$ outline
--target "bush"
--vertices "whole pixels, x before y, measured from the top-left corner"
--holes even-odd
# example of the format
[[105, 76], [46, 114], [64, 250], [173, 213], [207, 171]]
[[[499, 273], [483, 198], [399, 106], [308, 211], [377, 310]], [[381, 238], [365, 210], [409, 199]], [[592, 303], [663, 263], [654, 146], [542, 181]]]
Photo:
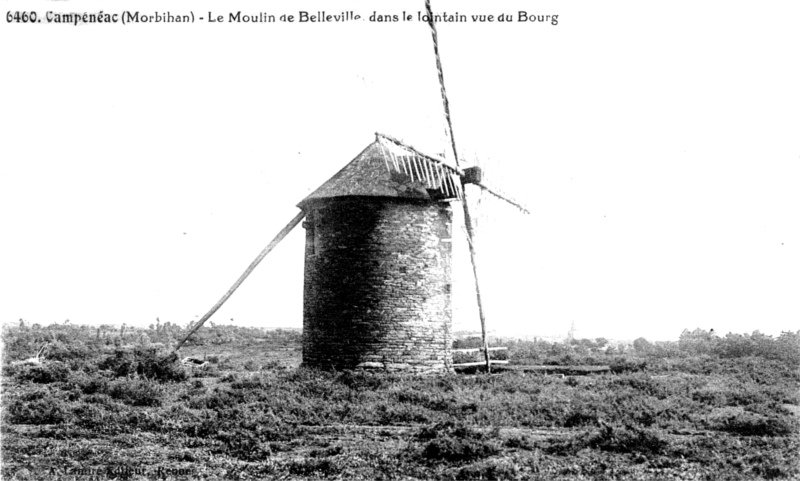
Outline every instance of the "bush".
[[460, 468], [456, 475], [456, 479], [461, 480], [500, 480], [529, 479], [528, 476], [524, 476], [522, 471], [517, 463], [507, 459], [491, 459], [482, 461]]
[[588, 448], [615, 453], [622, 453], [662, 454], [669, 445], [668, 441], [663, 440], [655, 431], [628, 426], [612, 425], [603, 425], [601, 429], [590, 435], [580, 434], [563, 441], [556, 441], [545, 447], [545, 451], [551, 454], [562, 455], [573, 455], [582, 450]]
[[87, 395], [100, 394], [106, 392], [108, 387], [108, 382], [106, 379], [97, 377], [93, 377], [89, 378], [83, 379], [78, 382], [78, 385], [83, 393]]
[[137, 348], [134, 350], [116, 349], [114, 353], [99, 363], [99, 368], [112, 371], [116, 377], [123, 377], [137, 375], [149, 379], [165, 382], [178, 382], [188, 379], [188, 374], [178, 361], [177, 354], [173, 353], [167, 354], [152, 348]]
[[61, 405], [62, 401], [48, 397], [29, 401], [18, 399], [9, 406], [8, 413], [8, 421], [14, 424], [58, 424], [64, 422], [67, 418], [67, 413]]
[[336, 381], [349, 388], [355, 390], [374, 390], [381, 389], [391, 383], [394, 378], [391, 374], [377, 374], [360, 371], [356, 372], [350, 371], [346, 371], [336, 376]]
[[503, 443], [505, 447], [515, 449], [519, 449], [531, 451], [535, 449], [535, 444], [533, 440], [529, 437], [524, 435], [516, 435], [510, 437]]
[[73, 342], [67, 343], [52, 343], [45, 347], [44, 356], [47, 360], [73, 363], [79, 365], [93, 357], [96, 350], [94, 349], [84, 341], [80, 340], [74, 340]]
[[187, 379], [188, 375], [182, 365], [179, 364], [177, 354], [173, 353], [166, 355], [160, 354], [154, 350], [149, 350], [145, 351], [138, 351], [136, 355], [138, 362], [136, 370], [137, 374], [146, 378], [164, 382], [180, 382]]
[[111, 398], [116, 399], [132, 406], [161, 406], [162, 389], [159, 385], [151, 381], [143, 380], [135, 380], [119, 379], [108, 384], [107, 393]]
[[309, 458], [292, 461], [288, 466], [289, 473], [306, 478], [312, 478], [316, 479], [322, 477], [331, 477], [339, 475], [343, 471], [343, 467], [336, 459], [324, 458]]
[[800, 425], [795, 419], [789, 416], [767, 416], [745, 411], [738, 411], [733, 409], [729, 409], [718, 415], [711, 417], [708, 423], [710, 429], [728, 432], [746, 436], [786, 436], [798, 432]]
[[429, 460], [442, 460], [450, 462], [455, 462], [470, 461], [487, 457], [498, 453], [499, 449], [494, 445], [477, 440], [471, 439], [463, 439], [452, 437], [439, 437], [429, 442], [423, 450], [422, 456]]
[[662, 439], [655, 431], [626, 426], [614, 428], [608, 426], [597, 434], [590, 437], [587, 441], [587, 445], [593, 448], [611, 452], [624, 453], [662, 454], [669, 443]]
[[25, 382], [28, 381], [41, 384], [46, 384], [58, 382], [65, 382], [68, 378], [70, 374], [70, 370], [64, 362], [57, 361], [53, 361], [40, 365], [28, 365], [10, 366], [8, 372], [9, 374], [14, 376], [17, 380]]
[[646, 361], [631, 361], [626, 359], [622, 357], [618, 357], [611, 363], [610, 368], [612, 373], [619, 374], [630, 372], [637, 372], [646, 370], [647, 365]]
[[193, 409], [208, 409], [217, 411], [237, 404], [237, 400], [233, 395], [232, 391], [215, 388], [213, 392], [190, 398], [187, 406]]
[[376, 420], [378, 424], [385, 425], [415, 423], [431, 423], [442, 417], [419, 405], [404, 403], [387, 403], [378, 405], [375, 415]]
[[564, 426], [568, 428], [579, 427], [589, 425], [596, 425], [598, 422], [598, 418], [596, 414], [592, 413], [587, 413], [580, 411], [572, 412], [565, 420]]
[[270, 448], [260, 443], [257, 435], [252, 430], [244, 429], [236, 429], [232, 431], [225, 431], [217, 433], [216, 438], [222, 442], [222, 451], [226, 454], [245, 461], [260, 461], [268, 458], [271, 454]]
[[75, 425], [81, 428], [96, 431], [102, 433], [110, 433], [117, 434], [128, 431], [132, 426], [126, 422], [123, 416], [113, 410], [107, 410], [107, 406], [97, 403], [88, 404], [84, 403], [76, 407], [73, 411], [76, 419]]
[[485, 434], [461, 424], [449, 422], [440, 423], [424, 428], [416, 436], [421, 439], [431, 439], [422, 450], [422, 457], [428, 460], [441, 460], [449, 462], [461, 462], [482, 459], [500, 452], [499, 443], [491, 439], [489, 435]]
[[124, 377], [133, 374], [135, 371], [134, 353], [130, 350], [116, 349], [113, 354], [105, 357], [98, 365], [98, 369], [111, 371], [116, 377]]

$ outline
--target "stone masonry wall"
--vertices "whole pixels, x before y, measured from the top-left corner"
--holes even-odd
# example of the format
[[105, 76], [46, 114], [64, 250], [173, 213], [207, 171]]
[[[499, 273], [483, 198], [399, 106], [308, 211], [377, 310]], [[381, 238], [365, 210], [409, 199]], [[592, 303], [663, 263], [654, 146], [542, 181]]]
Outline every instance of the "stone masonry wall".
[[451, 209], [448, 203], [372, 198], [348, 197], [307, 203], [304, 306], [303, 365], [321, 368], [351, 369], [360, 367], [421, 372], [452, 370], [451, 337]]

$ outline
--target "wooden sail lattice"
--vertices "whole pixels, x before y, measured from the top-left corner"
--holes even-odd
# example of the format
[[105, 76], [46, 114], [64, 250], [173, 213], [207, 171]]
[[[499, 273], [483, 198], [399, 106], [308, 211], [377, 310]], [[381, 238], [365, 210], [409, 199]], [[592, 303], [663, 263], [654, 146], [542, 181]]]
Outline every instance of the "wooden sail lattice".
[[463, 172], [449, 165], [445, 161], [423, 153], [412, 147], [384, 134], [376, 133], [376, 139], [381, 149], [386, 167], [389, 172], [393, 171], [410, 177], [412, 181], [416, 181], [425, 185], [427, 189], [440, 191], [447, 198], [455, 198], [459, 200], [463, 200], [463, 190], [461, 178]]
[[465, 181], [466, 171], [451, 165], [445, 160], [439, 157], [423, 153], [417, 149], [391, 136], [381, 133], [376, 133], [376, 138], [382, 151], [386, 167], [390, 172], [394, 171], [408, 176], [424, 183], [427, 188], [440, 190], [448, 198], [455, 198], [462, 201], [464, 197], [463, 183], [472, 183], [498, 199], [502, 200], [526, 214], [530, 213], [527, 207], [521, 202], [499, 189], [494, 185], [490, 185], [484, 180]]

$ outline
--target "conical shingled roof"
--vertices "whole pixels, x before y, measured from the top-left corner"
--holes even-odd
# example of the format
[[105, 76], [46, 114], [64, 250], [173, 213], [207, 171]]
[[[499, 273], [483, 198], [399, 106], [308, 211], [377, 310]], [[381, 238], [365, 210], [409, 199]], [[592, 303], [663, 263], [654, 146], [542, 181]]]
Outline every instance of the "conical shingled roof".
[[410, 177], [387, 169], [387, 163], [393, 162], [377, 140], [366, 148], [354, 159], [322, 185], [299, 203], [298, 207], [303, 208], [305, 204], [312, 201], [337, 197], [356, 196], [383, 197], [430, 200], [433, 199], [424, 184], [417, 180], [412, 181]]

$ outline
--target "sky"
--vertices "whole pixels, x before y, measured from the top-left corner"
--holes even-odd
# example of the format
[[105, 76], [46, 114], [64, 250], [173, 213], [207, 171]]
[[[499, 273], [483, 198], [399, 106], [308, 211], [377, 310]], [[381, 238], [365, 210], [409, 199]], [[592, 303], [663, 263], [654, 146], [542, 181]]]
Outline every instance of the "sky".
[[[478, 219], [476, 245], [489, 329], [507, 335], [564, 336], [574, 323], [577, 337], [676, 340], [685, 327], [740, 333], [757, 330], [772, 335], [800, 328], [800, 34], [797, 2], [557, 2], [432, 0], [434, 12], [511, 15], [512, 23], [439, 23], [439, 46], [460, 158], [484, 167], [488, 181], [528, 205], [530, 215], [470, 190]], [[235, 23], [66, 25], [1, 23], [2, 60], [0, 123], [0, 322], [149, 325], [158, 319], [183, 325], [202, 316], [225, 292], [276, 233], [297, 213], [296, 204], [353, 158], [382, 131], [430, 153], [450, 155], [429, 27], [423, 22], [369, 23], [369, 15], [421, 11], [424, 1], [351, 1], [195, 2], [7, 0], [3, 11], [112, 12], [127, 10], [208, 16], [234, 12], [280, 14], [353, 11], [364, 19], [346, 23]], [[297, 228], [270, 254], [211, 321], [268, 328], [302, 326], [303, 228]], [[455, 329], [479, 330], [466, 245], [458, 235], [454, 255]], [[558, 16], [558, 24], [517, 22], [519, 11]]]

